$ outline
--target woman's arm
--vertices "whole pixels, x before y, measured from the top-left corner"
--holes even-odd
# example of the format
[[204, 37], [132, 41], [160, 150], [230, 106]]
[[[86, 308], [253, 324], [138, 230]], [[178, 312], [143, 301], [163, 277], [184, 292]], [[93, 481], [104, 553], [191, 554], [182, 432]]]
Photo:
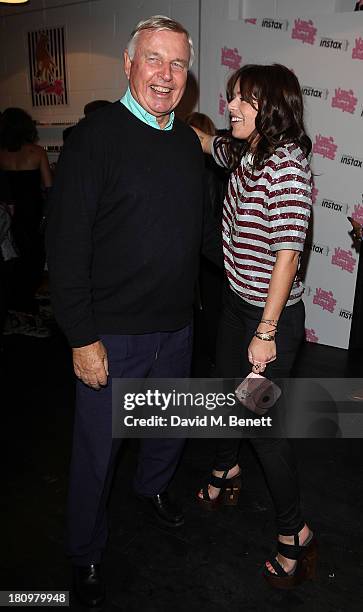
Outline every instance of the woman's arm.
[[212, 145], [213, 139], [216, 137], [208, 135], [198, 128], [195, 127], [191, 125], [189, 126], [194, 130], [197, 135], [199, 139], [204, 153], [208, 154], [212, 154]]
[[52, 176], [47, 155], [45, 150], [41, 147], [40, 158], [40, 169], [42, 185], [45, 188], [50, 188], [52, 185]]
[[[268, 333], [269, 336], [275, 336], [274, 328], [278, 325], [279, 318], [285, 306], [290, 293], [292, 284], [295, 278], [298, 266], [300, 252], [291, 250], [281, 250], [277, 251], [276, 260], [272, 273], [269, 288], [268, 295], [263, 313], [262, 320], [269, 321], [268, 323], [262, 322], [259, 324], [256, 331], [262, 333]], [[275, 341], [263, 340], [254, 336], [248, 348], [248, 355], [250, 363], [257, 363], [266, 364], [276, 359], [276, 345]], [[259, 371], [263, 371], [264, 367], [262, 366]]]

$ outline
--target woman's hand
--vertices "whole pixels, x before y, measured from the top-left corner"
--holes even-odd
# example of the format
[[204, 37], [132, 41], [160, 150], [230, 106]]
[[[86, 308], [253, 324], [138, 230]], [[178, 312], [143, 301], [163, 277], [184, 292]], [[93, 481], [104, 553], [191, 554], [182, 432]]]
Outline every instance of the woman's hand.
[[204, 153], [211, 154], [212, 141], [213, 141], [214, 136], [211, 136], [207, 134], [198, 128], [197, 128], [192, 125], [189, 126], [194, 130], [197, 135], [199, 139]]
[[248, 348], [248, 358], [253, 367], [253, 371], [256, 373], [262, 373], [265, 369], [267, 364], [275, 360], [276, 358], [276, 344], [275, 340], [271, 341], [262, 340], [256, 337], [253, 337]]

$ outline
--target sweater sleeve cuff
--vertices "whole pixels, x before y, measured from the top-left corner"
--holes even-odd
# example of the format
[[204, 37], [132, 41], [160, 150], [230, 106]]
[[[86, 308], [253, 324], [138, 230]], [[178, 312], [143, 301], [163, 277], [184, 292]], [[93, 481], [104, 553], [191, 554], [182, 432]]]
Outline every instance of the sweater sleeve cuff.
[[99, 336], [92, 325], [87, 324], [87, 321], [75, 327], [70, 329], [62, 329], [65, 335], [71, 348], [78, 348], [89, 345], [98, 341], [99, 341]]

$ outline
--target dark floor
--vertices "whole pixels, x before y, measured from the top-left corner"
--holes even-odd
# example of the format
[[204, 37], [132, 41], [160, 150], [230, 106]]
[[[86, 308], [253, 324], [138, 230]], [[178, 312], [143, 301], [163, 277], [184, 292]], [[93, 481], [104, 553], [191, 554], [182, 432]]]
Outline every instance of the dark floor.
[[[190, 440], [184, 456], [171, 491], [182, 499], [186, 515], [186, 525], [176, 530], [161, 527], [151, 519], [133, 496], [131, 484], [137, 455], [137, 441], [128, 441], [123, 447], [110, 504], [110, 538], [104, 566], [109, 596], [103, 610], [132, 612], [255, 611], [290, 610], [316, 612], [351, 612], [362, 610], [363, 590], [363, 514], [362, 441], [358, 439], [293, 440], [299, 458], [303, 503], [307, 518], [319, 538], [320, 560], [317, 581], [303, 585], [293, 592], [273, 592], [261, 578], [262, 565], [274, 542], [274, 514], [261, 471], [246, 441], [241, 448], [244, 483], [239, 506], [208, 513], [195, 502], [195, 493], [209, 471], [213, 454], [213, 440]], [[55, 333], [50, 339], [39, 339], [15, 335], [6, 337], [2, 387], [1, 448], [5, 455], [2, 463], [4, 479], [1, 516], [0, 590], [69, 590], [70, 570], [63, 551], [63, 521], [73, 413], [73, 383], [69, 352], [61, 336]], [[301, 353], [297, 369], [298, 375], [309, 377], [358, 377], [363, 375], [363, 360], [342, 350], [307, 344]], [[200, 350], [195, 361], [195, 372], [204, 375], [205, 357]]]

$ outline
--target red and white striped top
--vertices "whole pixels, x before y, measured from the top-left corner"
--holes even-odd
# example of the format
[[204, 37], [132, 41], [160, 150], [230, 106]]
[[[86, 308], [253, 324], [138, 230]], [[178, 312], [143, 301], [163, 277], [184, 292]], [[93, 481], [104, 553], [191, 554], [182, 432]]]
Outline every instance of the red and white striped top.
[[[300, 148], [295, 143], [279, 147], [267, 161], [262, 170], [252, 170], [252, 154], [245, 155], [237, 169], [231, 173], [224, 203], [222, 224], [223, 238], [224, 263], [231, 289], [247, 302], [257, 306], [264, 307], [268, 293], [269, 285], [277, 251], [285, 249], [303, 251], [311, 209], [311, 172], [308, 162]], [[291, 305], [299, 301], [304, 291], [301, 281], [297, 273], [286, 305]], [[228, 167], [223, 147], [216, 150], [216, 137], [212, 147], [213, 156], [219, 165]]]

